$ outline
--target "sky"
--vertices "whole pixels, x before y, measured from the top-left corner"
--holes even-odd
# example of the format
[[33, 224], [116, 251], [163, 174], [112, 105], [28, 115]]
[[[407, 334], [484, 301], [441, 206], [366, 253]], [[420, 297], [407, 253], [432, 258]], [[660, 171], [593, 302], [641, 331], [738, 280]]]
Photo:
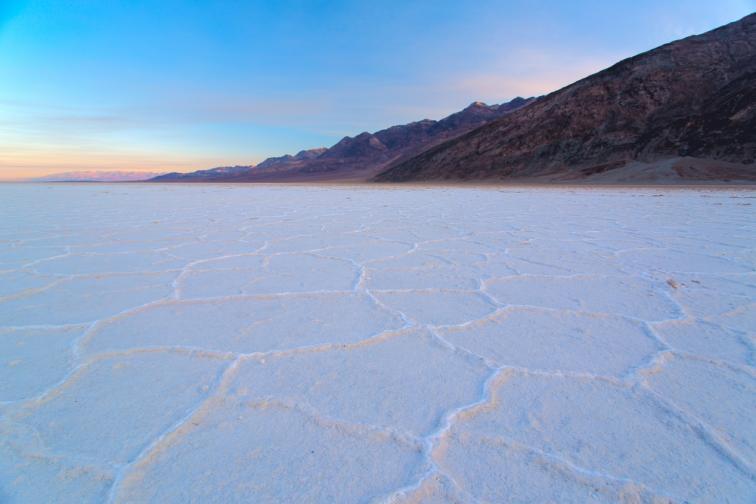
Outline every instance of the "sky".
[[756, 11], [756, 0], [569, 0], [382, 1], [53, 0], [0, 0], [0, 180], [79, 170], [184, 171], [220, 166], [257, 163], [265, 158], [336, 143], [341, 137], [425, 118], [439, 119], [477, 100], [497, 104], [515, 97], [545, 94], [632, 55], [682, 37], [707, 31]]

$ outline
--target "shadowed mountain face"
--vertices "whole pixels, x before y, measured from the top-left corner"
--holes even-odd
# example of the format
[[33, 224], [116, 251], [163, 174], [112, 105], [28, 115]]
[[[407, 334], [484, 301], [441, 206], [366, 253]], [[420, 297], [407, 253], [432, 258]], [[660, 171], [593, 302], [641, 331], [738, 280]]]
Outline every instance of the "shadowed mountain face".
[[457, 136], [503, 116], [532, 102], [534, 98], [517, 98], [509, 102], [499, 105], [489, 105], [479, 102], [475, 102], [463, 110], [438, 121], [426, 120], [395, 126], [373, 133], [364, 132], [354, 137], [346, 137], [330, 148], [321, 148], [302, 151], [295, 155], [288, 155], [268, 159], [255, 166], [226, 167], [187, 173], [171, 173], [152, 180], [162, 182], [221, 181], [225, 182], [252, 181], [365, 180], [385, 169], [390, 163], [409, 158], [436, 144]]
[[286, 155], [279, 157], [268, 158], [262, 162], [250, 168], [262, 169], [274, 166], [278, 166], [293, 162], [315, 159], [316, 158], [328, 150], [325, 148], [313, 148], [315, 149], [303, 150], [293, 156], [291, 155]]
[[[429, 149], [412, 158], [395, 162], [374, 180], [393, 181], [502, 179], [511, 180], [576, 181], [595, 179], [608, 182], [652, 180], [669, 176], [685, 179], [756, 179], [756, 13], [738, 21], [702, 35], [687, 38], [622, 61], [611, 67], [537, 100], [528, 106], [463, 135]], [[660, 167], [661, 173], [648, 167]]]
[[167, 182], [174, 181], [180, 181], [184, 182], [199, 181], [220, 177], [233, 176], [241, 173], [245, 173], [252, 169], [253, 165], [239, 165], [235, 166], [221, 167], [186, 173], [171, 172], [151, 179], [149, 181]]

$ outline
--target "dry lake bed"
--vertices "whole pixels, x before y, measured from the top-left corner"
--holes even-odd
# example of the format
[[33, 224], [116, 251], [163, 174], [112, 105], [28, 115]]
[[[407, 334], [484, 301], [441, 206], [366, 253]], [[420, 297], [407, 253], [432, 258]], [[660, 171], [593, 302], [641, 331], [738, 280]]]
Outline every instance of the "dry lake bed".
[[546, 502], [562, 503], [667, 502], [746, 503], [756, 500], [756, 374], [753, 369], [756, 323], [756, 191], [732, 189], [582, 188], [408, 188], [186, 185], [0, 184], [0, 503], [124, 503], [401, 502], [405, 503]]

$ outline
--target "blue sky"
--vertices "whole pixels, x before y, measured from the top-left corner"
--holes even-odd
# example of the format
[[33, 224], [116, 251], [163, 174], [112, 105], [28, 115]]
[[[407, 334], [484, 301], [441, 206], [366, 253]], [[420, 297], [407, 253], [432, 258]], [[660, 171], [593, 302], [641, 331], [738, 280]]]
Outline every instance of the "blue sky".
[[440, 118], [478, 99], [489, 103], [548, 92], [629, 56], [683, 36], [700, 33], [756, 11], [756, 0], [510, 1], [280, 1], [0, 0], [0, 179], [70, 170], [186, 170], [223, 165], [257, 163], [266, 157], [334, 143], [342, 137], [423, 118]]

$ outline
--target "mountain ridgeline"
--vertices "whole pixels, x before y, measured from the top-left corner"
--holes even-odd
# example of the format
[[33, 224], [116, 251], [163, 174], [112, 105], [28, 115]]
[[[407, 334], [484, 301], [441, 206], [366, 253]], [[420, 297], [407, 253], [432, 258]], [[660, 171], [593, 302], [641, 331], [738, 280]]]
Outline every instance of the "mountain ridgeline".
[[440, 120], [423, 120], [403, 125], [394, 126], [372, 133], [365, 132], [353, 137], [346, 137], [331, 147], [305, 150], [293, 155], [269, 158], [257, 165], [224, 167], [187, 173], [170, 173], [151, 180], [157, 182], [255, 182], [342, 180], [365, 180], [381, 172], [394, 163], [407, 159], [439, 143], [460, 135], [521, 108], [535, 99], [517, 98], [501, 105], [487, 105], [477, 101], [461, 111]]
[[376, 177], [377, 181], [479, 180], [484, 179], [556, 182], [648, 182], [756, 180], [756, 13], [702, 35], [689, 37], [622, 61], [613, 66], [539, 99], [519, 110], [392, 166]]
[[483, 180], [556, 183], [666, 183], [756, 181], [756, 13], [706, 33], [673, 42], [625, 60], [548, 95], [537, 98], [518, 98], [497, 106], [475, 102], [463, 110], [438, 121], [424, 120], [345, 138], [329, 148], [314, 149], [267, 160], [255, 166], [227, 167], [184, 174], [174, 173], [156, 177], [153, 181], [221, 181], [225, 182], [350, 181], [405, 182]]

